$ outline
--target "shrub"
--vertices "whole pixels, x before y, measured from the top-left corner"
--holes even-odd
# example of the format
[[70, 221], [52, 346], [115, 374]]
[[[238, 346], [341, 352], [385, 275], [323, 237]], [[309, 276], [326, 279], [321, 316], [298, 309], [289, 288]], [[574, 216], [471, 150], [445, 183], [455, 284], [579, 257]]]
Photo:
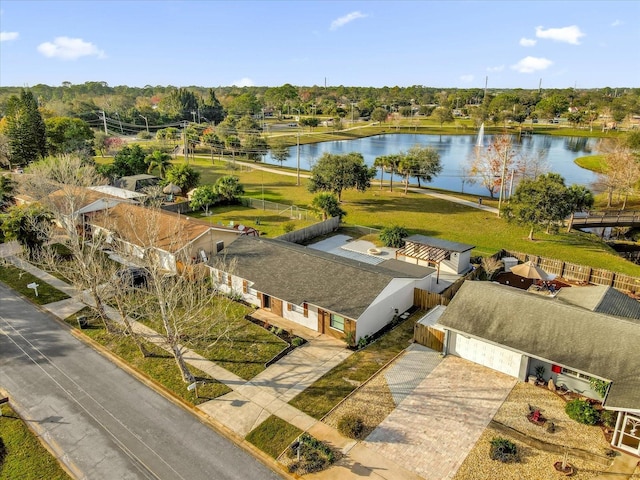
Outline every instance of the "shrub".
[[333, 451], [324, 443], [305, 433], [299, 437], [299, 445], [295, 449], [293, 445], [287, 451], [288, 458], [296, 458], [298, 447], [300, 450], [300, 461], [295, 461], [289, 465], [289, 471], [301, 474], [316, 472], [326, 469], [335, 461], [335, 457]]
[[383, 228], [382, 232], [380, 233], [379, 237], [385, 246], [390, 247], [399, 248], [403, 247], [405, 243], [404, 238], [408, 237], [409, 235], [405, 228], [397, 225]]
[[295, 230], [295, 223], [293, 222], [285, 222], [282, 226], [283, 230], [285, 233], [289, 233]]
[[590, 380], [590, 388], [596, 392], [599, 396], [603, 398], [606, 394], [609, 384], [609, 382], [595, 378], [592, 377]]
[[600, 420], [603, 425], [609, 428], [614, 428], [616, 423], [617, 418], [617, 414], [615, 411], [609, 410], [602, 410], [600, 413]]
[[570, 418], [580, 423], [588, 425], [593, 425], [597, 424], [600, 418], [597, 410], [587, 401], [580, 399], [574, 399], [566, 404], [565, 411]]
[[514, 462], [518, 462], [517, 450], [517, 446], [511, 441], [501, 437], [493, 437], [490, 442], [491, 445], [490, 450], [490, 458], [504, 463]]
[[304, 343], [304, 341], [303, 339], [299, 337], [296, 337], [292, 339], [291, 343], [294, 347], [298, 347]]
[[349, 438], [360, 439], [364, 431], [364, 423], [362, 418], [356, 415], [352, 414], [347, 414], [342, 417], [339, 421], [337, 427], [339, 432], [345, 436]]
[[0, 436], [0, 471], [1, 471], [7, 454], [7, 450], [3, 440]]
[[370, 340], [370, 339], [369, 335], [365, 335], [364, 337], [360, 337], [360, 338], [357, 345], [358, 349], [362, 349], [362, 348], [366, 347]]

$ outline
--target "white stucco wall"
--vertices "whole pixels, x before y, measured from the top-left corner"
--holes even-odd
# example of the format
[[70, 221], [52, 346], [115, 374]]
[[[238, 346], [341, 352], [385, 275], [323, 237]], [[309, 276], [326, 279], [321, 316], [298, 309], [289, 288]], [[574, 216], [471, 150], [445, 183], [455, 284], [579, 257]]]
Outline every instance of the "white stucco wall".
[[401, 278], [392, 280], [364, 312], [360, 316], [357, 320], [356, 325], [356, 342], [362, 337], [366, 335], [370, 335], [381, 329], [393, 319], [396, 308], [400, 314], [410, 308], [413, 304], [413, 298], [414, 288], [416, 281], [415, 279], [403, 279]]
[[308, 305], [308, 315], [309, 316], [305, 317], [302, 311], [303, 309], [301, 305], [296, 307], [298, 311], [290, 310], [292, 311], [287, 310], [287, 302], [283, 302], [283, 317], [318, 332], [318, 307], [313, 305]]

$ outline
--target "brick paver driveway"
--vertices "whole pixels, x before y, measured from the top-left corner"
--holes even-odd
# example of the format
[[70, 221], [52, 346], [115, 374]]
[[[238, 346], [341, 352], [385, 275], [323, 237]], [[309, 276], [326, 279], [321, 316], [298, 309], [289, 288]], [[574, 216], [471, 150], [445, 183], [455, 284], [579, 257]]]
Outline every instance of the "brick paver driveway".
[[447, 356], [418, 386], [366, 439], [365, 444], [411, 471], [428, 480], [442, 480], [452, 478], [466, 456], [516, 383], [516, 379], [457, 357]]

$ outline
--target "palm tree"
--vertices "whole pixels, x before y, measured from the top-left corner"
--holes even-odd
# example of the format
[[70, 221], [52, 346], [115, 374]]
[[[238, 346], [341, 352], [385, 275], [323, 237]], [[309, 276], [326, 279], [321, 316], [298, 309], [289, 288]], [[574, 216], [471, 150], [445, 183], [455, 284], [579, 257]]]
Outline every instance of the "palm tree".
[[233, 203], [244, 193], [244, 189], [239, 182], [239, 178], [231, 175], [219, 177], [214, 186], [216, 192], [224, 202]]
[[148, 171], [149, 175], [156, 167], [160, 170], [159, 171], [161, 178], [164, 178], [167, 170], [171, 165], [171, 157], [169, 154], [156, 150], [146, 157], [145, 156], [145, 161], [148, 165]]
[[319, 213], [323, 221], [329, 219], [327, 218], [337, 216], [341, 218], [346, 215], [345, 211], [341, 209], [338, 199], [333, 193], [323, 192], [314, 197], [311, 205], [312, 209]]

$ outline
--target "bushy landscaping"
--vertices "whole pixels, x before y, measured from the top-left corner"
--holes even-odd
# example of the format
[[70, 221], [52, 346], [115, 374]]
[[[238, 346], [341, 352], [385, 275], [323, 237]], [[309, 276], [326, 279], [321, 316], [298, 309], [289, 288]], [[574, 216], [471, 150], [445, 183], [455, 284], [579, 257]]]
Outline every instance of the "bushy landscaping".
[[7, 404], [0, 406], [2, 413], [0, 417], [0, 480], [39, 480], [43, 479], [52, 480], [69, 480], [70, 478], [53, 457], [42, 445], [13, 410]]
[[502, 437], [493, 437], [490, 442], [490, 459], [499, 461], [503, 463], [516, 462], [518, 461], [518, 455], [516, 443]]
[[565, 411], [570, 418], [580, 423], [587, 425], [596, 425], [600, 420], [600, 416], [598, 410], [588, 401], [581, 399], [575, 399], [570, 401], [566, 404]]

